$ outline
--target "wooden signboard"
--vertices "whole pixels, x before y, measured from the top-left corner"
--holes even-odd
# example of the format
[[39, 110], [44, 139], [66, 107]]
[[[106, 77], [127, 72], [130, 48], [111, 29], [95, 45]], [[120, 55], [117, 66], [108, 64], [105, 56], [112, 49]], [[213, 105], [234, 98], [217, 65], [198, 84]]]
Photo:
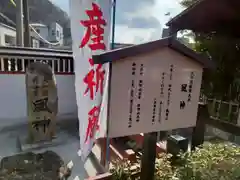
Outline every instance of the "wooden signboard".
[[48, 140], [52, 139], [55, 135], [55, 131], [56, 117], [58, 109], [58, 101], [56, 81], [53, 73], [51, 67], [47, 64], [39, 62], [34, 62], [29, 65], [26, 72], [26, 78], [27, 94], [28, 106], [29, 134], [30, 139], [34, 142]]
[[109, 125], [108, 127], [109, 137], [118, 137], [136, 134], [170, 130], [181, 128], [194, 127], [196, 122], [203, 67], [209, 60], [202, 57], [172, 38], [167, 38], [157, 41], [116, 50], [98, 55], [94, 56], [95, 63], [102, 63], [111, 61], [110, 83], [109, 100], [109, 112], [108, 117]]

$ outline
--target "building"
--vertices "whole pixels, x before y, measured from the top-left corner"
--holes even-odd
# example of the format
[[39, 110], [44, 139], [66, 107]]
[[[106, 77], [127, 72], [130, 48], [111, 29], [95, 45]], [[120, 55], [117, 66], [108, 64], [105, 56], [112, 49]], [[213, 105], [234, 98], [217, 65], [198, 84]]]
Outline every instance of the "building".
[[[30, 26], [31, 46], [35, 48], [41, 48], [41, 47], [45, 48], [58, 49], [67, 50], [71, 50], [72, 48], [72, 41], [71, 36], [66, 38], [64, 38], [63, 32], [63, 28], [57, 23], [54, 22], [48, 26], [40, 23], [31, 23]], [[7, 17], [4, 14], [0, 13], [0, 46], [16, 46], [16, 24]], [[115, 43], [114, 45], [114, 49], [125, 47], [127, 46], [131, 46], [133, 44], [127, 44]], [[58, 42], [59, 42], [59, 45], [51, 45], [46, 42], [46, 41], [42, 40], [44, 39], [54, 44]]]
[[40, 40], [37, 39], [31, 36], [31, 40], [32, 44], [31, 44], [33, 48], [40, 48]]
[[2, 23], [0, 23], [0, 46], [16, 46], [16, 32], [15, 28], [8, 26]]
[[168, 37], [170, 33], [169, 30], [169, 28], [163, 28], [162, 33], [162, 38]]
[[[39, 40], [39, 47], [44, 47], [51, 48], [55, 46], [56, 45], [51, 45], [48, 43], [45, 42], [47, 41], [51, 43], [55, 44], [56, 43], [60, 43], [56, 46], [58, 47], [63, 46], [64, 40], [63, 32], [63, 28], [57, 23], [53, 23], [48, 26], [40, 23], [33, 23], [31, 24], [30, 24], [32, 28], [31, 29], [31, 36], [38, 40]], [[33, 42], [36, 43], [36, 42], [37, 41]], [[38, 36], [40, 35], [41, 37]], [[44, 41], [45, 39], [46, 41]]]
[[62, 44], [63, 46], [63, 41], [64, 37], [63, 34], [63, 30], [62, 26], [61, 26], [57, 23], [56, 22], [52, 23], [49, 27], [49, 35], [48, 37], [49, 41], [54, 43], [59, 42], [60, 47]]
[[0, 13], [0, 46], [16, 46], [16, 31], [15, 26], [16, 26], [14, 22], [9, 19], [9, 18], [4, 15], [5, 14]]
[[[16, 46], [16, 24], [6, 16], [2, 13], [0, 13], [0, 46]], [[31, 41], [32, 47], [38, 48], [40, 47], [40, 43], [37, 37], [31, 31]], [[40, 25], [38, 29], [37, 27], [37, 31], [41, 31], [42, 35], [44, 32], [41, 28], [42, 28]]]
[[[34, 28], [38, 34], [40, 34], [42, 38], [47, 39], [48, 39], [48, 33], [49, 35], [48, 28], [46, 25], [39, 23], [33, 23], [29, 25]], [[30, 29], [31, 33], [31, 36], [37, 38], [35, 39], [39, 39], [39, 37], [34, 31], [31, 27]]]
[[65, 46], [67, 46], [71, 47], [72, 45], [72, 37], [70, 36], [66, 37], [64, 37], [64, 42], [63, 42]]
[[[34, 23], [30, 24], [30, 27], [32, 47], [36, 48], [43, 47], [48, 47], [48, 44], [44, 43], [45, 42], [41, 39], [46, 39], [47, 41], [48, 37], [49, 31], [47, 26], [43, 24], [39, 23]], [[41, 38], [39, 36], [40, 34]]]

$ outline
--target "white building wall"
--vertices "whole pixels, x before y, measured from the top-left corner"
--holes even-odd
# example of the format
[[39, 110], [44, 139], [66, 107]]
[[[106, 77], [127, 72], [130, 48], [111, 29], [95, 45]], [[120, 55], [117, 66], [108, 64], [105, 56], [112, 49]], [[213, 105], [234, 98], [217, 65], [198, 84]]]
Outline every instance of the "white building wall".
[[13, 38], [13, 44], [11, 45], [16, 45], [16, 30], [13, 28], [8, 26], [1, 23], [0, 24], [0, 46], [6, 46], [5, 39], [5, 35], [11, 36], [12, 40]]
[[[0, 82], [1, 86], [0, 93], [0, 121], [1, 125], [0, 129], [10, 126], [25, 123], [27, 123], [27, 108], [26, 97], [25, 78], [25, 74], [6, 74], [0, 73]], [[64, 119], [77, 118], [77, 108], [75, 95], [74, 80], [74, 75], [56, 75], [56, 78], [58, 90], [58, 95], [59, 99], [58, 103], [59, 107], [58, 119], [59, 121]]]
[[40, 41], [34, 38], [32, 38], [32, 47], [35, 48], [39, 48], [40, 46]]
[[[48, 38], [48, 27], [44, 25], [38, 24], [40, 25], [36, 24], [32, 24], [32, 25], [36, 31], [39, 31], [39, 33], [41, 36], [42, 37], [47, 40]], [[35, 32], [31, 30], [31, 36], [37, 38], [35, 39], [39, 39], [39, 37]]]
[[[27, 123], [27, 110], [25, 80], [25, 75], [24, 71], [25, 67], [25, 62], [31, 63], [29, 62], [34, 59], [23, 58], [25, 51], [21, 50], [22, 55], [18, 58], [22, 59], [21, 66], [17, 67], [13, 64], [14, 70], [11, 65], [6, 67], [6, 63], [10, 63], [12, 59], [10, 57], [9, 61], [0, 57], [0, 86], [1, 84], [0, 93], [0, 130], [5, 127], [20, 124]], [[75, 80], [73, 60], [67, 57], [65, 58], [47, 58], [47, 61], [52, 61], [52, 67], [55, 73], [57, 83], [59, 100], [57, 104], [59, 109], [57, 122], [63, 119], [68, 119], [77, 118], [77, 107], [76, 102], [75, 87], [74, 82]], [[17, 57], [15, 60], [19, 60]], [[49, 54], [49, 52], [46, 53]]]
[[58, 42], [60, 42], [60, 45], [63, 45], [63, 28], [57, 23], [53, 23], [50, 25], [49, 32], [49, 41]]

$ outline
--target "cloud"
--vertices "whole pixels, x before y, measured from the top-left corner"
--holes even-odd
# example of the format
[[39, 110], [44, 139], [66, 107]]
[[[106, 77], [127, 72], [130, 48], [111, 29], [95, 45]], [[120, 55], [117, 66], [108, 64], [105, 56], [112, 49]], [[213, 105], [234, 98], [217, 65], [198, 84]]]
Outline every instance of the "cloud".
[[147, 17], [137, 16], [130, 18], [132, 17], [128, 17], [124, 15], [122, 15], [121, 18], [117, 18], [116, 20], [116, 24], [119, 25], [125, 25], [129, 27], [130, 28], [158, 28], [160, 25], [160, 23], [157, 18], [156, 18], [152, 16]]
[[121, 12], [126, 12], [130, 13], [135, 12], [140, 10], [138, 9], [144, 8], [150, 6], [154, 6], [154, 5], [156, 1], [157, 0], [118, 0], [120, 1], [116, 1], [116, 5], [117, 9]]
[[161, 26], [155, 29], [154, 30], [150, 35], [149, 40], [150, 41], [154, 41], [162, 38], [162, 27]]
[[134, 43], [136, 44], [140, 44], [144, 42], [145, 41], [144, 38], [139, 36], [135, 36], [133, 40]]
[[159, 21], [156, 17], [152, 15], [152, 10], [156, 4], [157, 0], [120, 0], [116, 2], [116, 42], [121, 42], [138, 44], [141, 43], [148, 41], [151, 35], [155, 29], [160, 29], [161, 26]]
[[[180, 4], [180, 0], [132, 0], [130, 1], [124, 0], [117, 1], [116, 22], [116, 38], [115, 42], [126, 43], [136, 43], [136, 44], [149, 41], [153, 41], [161, 38], [162, 34], [162, 30], [166, 22], [170, 20], [171, 17], [173, 17], [182, 11], [183, 9]], [[166, 12], [170, 12], [170, 16], [165, 16]]]
[[[173, 17], [183, 10], [180, 4], [180, 0], [116, 0], [116, 25], [115, 42], [124, 43], [140, 43], [148, 41], [156, 40], [160, 38], [162, 33], [162, 29], [167, 21], [172, 17]], [[62, 8], [68, 11], [68, 0], [51, 0]], [[170, 16], [164, 16], [168, 12], [170, 12]]]
[[132, 28], [158, 28], [160, 25], [159, 21], [154, 17], [152, 16], [148, 17], [136, 17], [132, 19], [129, 23], [129, 27]]
[[130, 28], [127, 26], [122, 26], [118, 25], [120, 26], [116, 26], [115, 37], [115, 42], [122, 43], [137, 44], [149, 41], [150, 38], [152, 34], [155, 30], [154, 28], [148, 28], [150, 29], [142, 28]]
[[151, 16], [151, 14], [147, 12], [154, 7], [155, 3], [156, 0], [130, 0], [132, 1], [126, 0], [121, 0], [116, 2], [116, 24], [121, 25], [125, 25], [131, 28], [149, 28], [156, 27], [160, 24], [159, 23], [155, 17]]

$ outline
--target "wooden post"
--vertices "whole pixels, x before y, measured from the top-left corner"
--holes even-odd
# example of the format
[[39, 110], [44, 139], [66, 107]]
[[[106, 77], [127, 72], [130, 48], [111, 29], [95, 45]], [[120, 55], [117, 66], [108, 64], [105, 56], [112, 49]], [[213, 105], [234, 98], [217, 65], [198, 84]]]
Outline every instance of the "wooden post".
[[206, 122], [208, 118], [210, 118], [208, 110], [207, 104], [199, 104], [197, 119], [196, 125], [193, 129], [192, 138], [192, 145], [191, 149], [194, 150], [195, 148], [196, 147], [202, 144], [203, 144], [204, 140], [205, 126], [205, 120]]
[[141, 161], [141, 167], [140, 180], [153, 180], [154, 178], [155, 167], [156, 151], [157, 133], [158, 132], [152, 132], [154, 133], [150, 133], [144, 134], [143, 151], [143, 153]]
[[237, 121], [237, 125], [240, 126], [240, 108], [238, 104], [237, 114], [238, 112]]
[[228, 118], [227, 116], [228, 120], [231, 120], [232, 108], [233, 104], [231, 100], [228, 104], [229, 105], [228, 114]]
[[23, 5], [22, 0], [17, 0], [16, 3], [17, 12], [16, 15], [16, 32], [17, 44], [16, 42], [17, 46], [23, 47], [22, 46], [24, 45], [23, 36]]
[[104, 167], [106, 167], [106, 157], [107, 147], [107, 143], [106, 138], [100, 138], [102, 139], [98, 139], [97, 142], [100, 146], [101, 151], [100, 160], [100, 164]]
[[31, 45], [30, 39], [30, 35], [29, 20], [29, 11], [28, 0], [23, 0], [23, 7], [24, 23], [24, 46], [26, 47], [30, 47]]
[[211, 115], [215, 117], [216, 117], [216, 112], [215, 108], [216, 104], [216, 100], [215, 97], [212, 101], [211, 111]]
[[160, 137], [159, 140], [162, 141], [166, 139], [168, 135], [168, 132], [166, 131], [160, 131], [159, 134]]

